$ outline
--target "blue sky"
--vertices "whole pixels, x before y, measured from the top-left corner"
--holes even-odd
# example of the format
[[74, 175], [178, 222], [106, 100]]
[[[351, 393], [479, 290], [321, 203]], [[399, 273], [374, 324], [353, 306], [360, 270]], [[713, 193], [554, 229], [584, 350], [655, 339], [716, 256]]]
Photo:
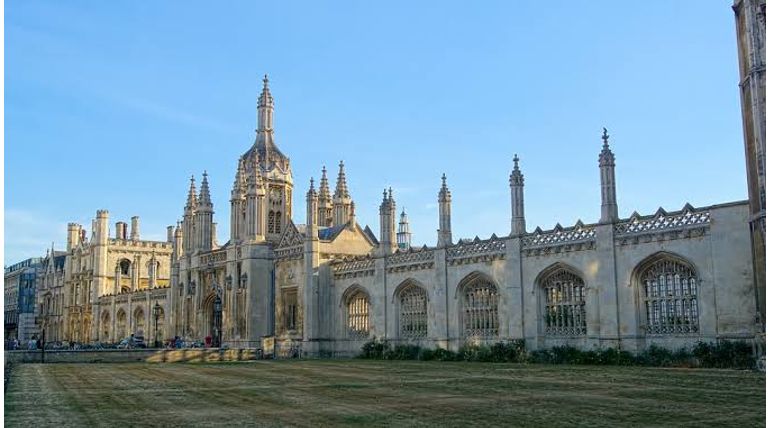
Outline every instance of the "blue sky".
[[404, 205], [412, 221], [413, 243], [436, 245], [437, 197], [441, 174], [446, 172], [453, 197], [454, 238], [507, 234], [510, 227], [509, 175], [514, 153], [519, 154], [526, 179], [525, 202], [528, 229], [597, 221], [600, 213], [598, 157], [602, 126], [608, 127], [616, 160], [620, 215], [679, 209], [687, 202], [697, 206], [745, 199], [747, 195], [737, 80], [738, 74], [734, 20], [729, 1], [560, 1], [552, 2], [492, 1], [471, 7], [469, 2], [224, 2], [72, 2], [15, 0], [5, 4], [5, 264], [45, 253], [52, 241], [64, 248], [67, 221], [89, 226], [97, 208], [110, 209], [110, 224], [139, 214], [145, 239], [165, 239], [165, 228], [181, 216], [190, 174], [209, 172], [221, 244], [229, 238], [229, 196], [238, 156], [252, 145], [261, 75], [268, 73], [276, 103], [275, 122], [278, 145], [291, 159], [295, 179], [294, 222], [304, 223], [304, 197], [310, 176], [318, 177], [324, 164], [336, 175], [336, 164], [343, 158], [359, 222], [379, 230], [377, 210], [383, 186], [392, 186], [400, 210]]

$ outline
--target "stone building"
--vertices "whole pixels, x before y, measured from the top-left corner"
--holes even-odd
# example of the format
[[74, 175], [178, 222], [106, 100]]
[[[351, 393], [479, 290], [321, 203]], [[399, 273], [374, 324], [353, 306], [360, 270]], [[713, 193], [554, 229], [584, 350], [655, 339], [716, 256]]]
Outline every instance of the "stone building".
[[752, 338], [756, 299], [753, 282], [748, 202], [741, 201], [696, 208], [685, 203], [680, 210], [619, 217], [615, 179], [615, 158], [605, 129], [599, 155], [601, 217], [596, 221], [546, 229], [526, 229], [524, 202], [524, 176], [516, 156], [508, 180], [511, 203], [511, 228], [486, 239], [455, 241], [452, 234], [452, 196], [446, 175], [442, 178], [438, 194], [437, 245], [412, 248], [405, 212], [397, 233], [395, 192], [385, 189], [379, 211], [379, 236], [357, 222], [354, 200], [348, 189], [344, 165], [341, 161], [333, 195], [324, 166], [317, 191], [312, 180], [305, 196], [304, 224], [294, 224], [292, 201], [293, 183], [289, 159], [276, 147], [273, 124], [274, 101], [266, 80], [258, 103], [257, 132], [253, 145], [238, 159], [230, 203], [230, 240], [222, 246], [216, 245], [209, 181], [205, 172], [199, 193], [192, 180], [182, 218], [174, 232], [171, 277], [171, 334], [233, 346], [257, 346], [263, 336], [274, 336], [279, 353], [301, 347], [306, 354], [342, 355], [355, 353], [371, 337], [456, 349], [464, 343], [522, 339], [532, 348], [569, 344], [583, 348], [598, 346], [637, 350], [654, 343], [671, 348], [724, 338]]
[[56, 251], [53, 247], [47, 251], [46, 255], [42, 260], [38, 276], [36, 297], [37, 301], [37, 322], [39, 330], [45, 329], [45, 338], [47, 342], [64, 340], [64, 295], [66, 251]]
[[766, 258], [766, 231], [765, 227], [766, 205], [766, 74], [765, 70], [766, 8], [766, 0], [735, 0], [733, 7], [736, 19], [740, 78], [739, 83], [743, 125], [750, 212], [749, 223], [751, 231], [753, 258], [757, 299], [757, 311], [760, 315], [761, 329], [764, 331], [766, 274], [765, 266]]
[[37, 280], [39, 274], [41, 258], [34, 257], [4, 268], [4, 296], [5, 300], [4, 317], [5, 339], [17, 339], [23, 342], [30, 340], [36, 334], [35, 317], [35, 296]]
[[[56, 302], [56, 291], [51, 294], [52, 316], [61, 318], [61, 324], [56, 326], [56, 337], [62, 340], [78, 342], [116, 342], [132, 334], [150, 339], [155, 332], [153, 309], [157, 303], [160, 307], [157, 334], [159, 340], [169, 339], [165, 321], [169, 310], [168, 305], [169, 279], [172, 243], [139, 239], [139, 217], [132, 217], [130, 235], [126, 222], [116, 222], [114, 236], [110, 238], [108, 210], [99, 210], [92, 222], [91, 237], [87, 239], [85, 230], [80, 224], [69, 223], [67, 234], [67, 248], [64, 265], [62, 303]], [[42, 298], [45, 303], [48, 294], [42, 294]]]

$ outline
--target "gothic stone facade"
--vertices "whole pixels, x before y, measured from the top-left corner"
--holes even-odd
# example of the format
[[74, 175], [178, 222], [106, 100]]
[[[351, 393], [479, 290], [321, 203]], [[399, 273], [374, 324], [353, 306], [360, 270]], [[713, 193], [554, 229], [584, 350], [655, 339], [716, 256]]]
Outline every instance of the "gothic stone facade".
[[115, 223], [115, 235], [111, 239], [109, 231], [109, 213], [105, 210], [98, 210], [92, 223], [91, 240], [87, 239], [85, 229], [77, 223], [68, 224], [67, 249], [64, 263], [62, 291], [59, 291], [59, 270], [54, 267], [51, 273], [51, 286], [43, 288], [39, 294], [40, 317], [50, 323], [51, 333], [46, 340], [64, 340], [78, 342], [117, 342], [132, 334], [150, 339], [156, 334], [153, 309], [156, 303], [160, 305], [157, 335], [159, 340], [168, 339], [170, 334], [166, 326], [166, 316], [169, 312], [168, 299], [172, 242], [141, 240], [139, 236], [139, 217], [133, 217], [129, 236], [127, 223], [119, 222]]
[[233, 346], [258, 346], [263, 336], [275, 336], [279, 354], [300, 346], [306, 354], [354, 354], [369, 337], [454, 348], [466, 342], [488, 342], [522, 338], [533, 348], [565, 344], [586, 348], [597, 346], [637, 350], [653, 343], [672, 348], [720, 338], [752, 338], [756, 299], [753, 289], [748, 203], [744, 201], [695, 208], [686, 203], [681, 210], [618, 218], [615, 182], [615, 158], [605, 129], [599, 161], [601, 184], [601, 219], [588, 225], [578, 220], [574, 226], [527, 231], [524, 213], [524, 178], [516, 156], [509, 180], [511, 195], [511, 228], [504, 236], [455, 242], [452, 238], [451, 193], [444, 176], [438, 195], [439, 210], [437, 246], [414, 248], [408, 243], [409, 229], [403, 214], [397, 235], [394, 192], [385, 190], [380, 208], [379, 237], [357, 223], [354, 203], [348, 191], [344, 163], [340, 162], [335, 192], [331, 195], [324, 167], [317, 192], [312, 179], [306, 197], [305, 225], [293, 223], [291, 197], [293, 186], [289, 161], [274, 144], [273, 99], [266, 80], [259, 100], [257, 137], [253, 145], [238, 161], [231, 197], [231, 239], [220, 247], [216, 243], [208, 179], [205, 173], [199, 194], [191, 183], [183, 218], [174, 231], [171, 279], [171, 334]]

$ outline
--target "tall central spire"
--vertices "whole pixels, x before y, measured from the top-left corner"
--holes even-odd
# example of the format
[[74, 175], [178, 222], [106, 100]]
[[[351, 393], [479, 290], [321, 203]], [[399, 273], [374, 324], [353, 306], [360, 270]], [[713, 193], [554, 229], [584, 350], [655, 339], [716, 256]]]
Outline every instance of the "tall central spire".
[[273, 98], [270, 92], [268, 76], [266, 74], [263, 79], [263, 88], [258, 103], [258, 131], [273, 131], [273, 109], [274, 107]]

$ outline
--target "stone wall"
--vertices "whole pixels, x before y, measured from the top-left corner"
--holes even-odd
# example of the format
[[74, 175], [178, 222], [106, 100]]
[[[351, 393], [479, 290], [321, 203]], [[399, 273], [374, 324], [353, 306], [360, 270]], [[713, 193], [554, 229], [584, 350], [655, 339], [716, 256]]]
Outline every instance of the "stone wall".
[[[260, 354], [257, 349], [176, 349], [170, 350], [144, 349], [122, 350], [67, 350], [45, 351], [45, 363], [94, 363], [101, 362], [114, 363], [137, 362], [205, 362], [228, 361], [245, 361], [256, 360]], [[41, 363], [41, 350], [34, 351], [20, 350], [18, 351], [5, 351], [5, 361], [12, 363]]]

